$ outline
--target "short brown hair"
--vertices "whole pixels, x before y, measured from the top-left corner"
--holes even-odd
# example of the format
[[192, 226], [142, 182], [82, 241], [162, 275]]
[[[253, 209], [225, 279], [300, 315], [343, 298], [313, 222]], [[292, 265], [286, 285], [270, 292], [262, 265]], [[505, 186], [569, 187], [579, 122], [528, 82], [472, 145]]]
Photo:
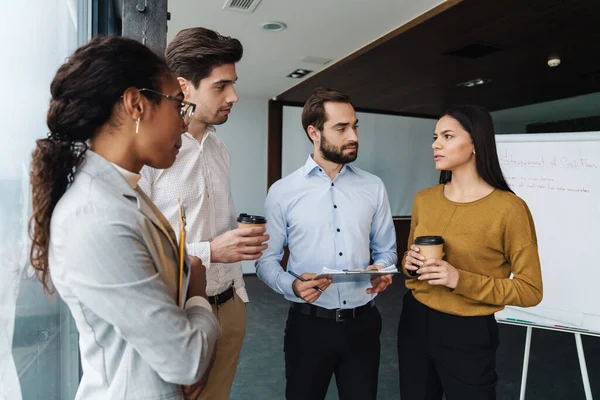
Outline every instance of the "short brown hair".
[[165, 55], [169, 67], [178, 77], [182, 77], [192, 82], [197, 89], [201, 80], [209, 76], [213, 69], [225, 64], [235, 64], [242, 58], [243, 52], [243, 47], [239, 40], [229, 37], [223, 36], [212, 30], [200, 27], [195, 27], [179, 31], [167, 47]]
[[322, 131], [327, 118], [325, 110], [325, 103], [328, 102], [352, 104], [351, 100], [349, 96], [334, 89], [318, 87], [314, 90], [311, 96], [304, 105], [301, 118], [303, 127], [312, 144], [313, 141], [308, 134], [308, 127], [312, 125], [318, 130]]

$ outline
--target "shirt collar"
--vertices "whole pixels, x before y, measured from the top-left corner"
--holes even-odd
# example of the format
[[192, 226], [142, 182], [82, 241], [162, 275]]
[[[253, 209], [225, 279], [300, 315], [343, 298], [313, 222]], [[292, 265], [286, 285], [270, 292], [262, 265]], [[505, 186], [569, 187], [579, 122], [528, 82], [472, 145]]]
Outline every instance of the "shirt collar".
[[[308, 157], [303, 169], [304, 175], [305, 177], [309, 175], [313, 170], [322, 168], [314, 161], [313, 157], [313, 153], [311, 153]], [[355, 171], [355, 167], [349, 164], [344, 164], [341, 169], [338, 175], [345, 173], [346, 170]]]
[[136, 189], [141, 176], [140, 174], [134, 173], [123, 168], [114, 163], [110, 162], [125, 179], [132, 189]]
[[208, 137], [213, 134], [213, 131], [208, 129], [207, 130], [203, 136], [201, 141], [197, 141], [194, 137], [193, 135], [188, 132], [186, 132], [185, 131], [184, 136], [190, 139], [200, 147], [200, 149], [203, 149], [204, 144]]

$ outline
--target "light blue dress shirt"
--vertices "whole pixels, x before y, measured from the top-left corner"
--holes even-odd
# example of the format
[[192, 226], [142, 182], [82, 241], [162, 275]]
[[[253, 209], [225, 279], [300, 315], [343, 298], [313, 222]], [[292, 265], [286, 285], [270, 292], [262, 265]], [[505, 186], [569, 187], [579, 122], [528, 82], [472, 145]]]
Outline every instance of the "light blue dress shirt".
[[[299, 275], [306, 272], [319, 273], [325, 267], [332, 269], [366, 269], [372, 256], [375, 265], [386, 267], [396, 264], [397, 258], [395, 231], [386, 189], [380, 178], [351, 165], [344, 165], [333, 181], [310, 156], [304, 166], [272, 185], [265, 201], [265, 215], [267, 219], [267, 232], [270, 236], [267, 249], [255, 264], [258, 277], [276, 292], [284, 295], [286, 299], [295, 302], [305, 302], [294, 294], [292, 287], [295, 278], [283, 270], [280, 263], [284, 254], [284, 246], [288, 245], [290, 252], [287, 268]], [[358, 282], [332, 283], [313, 304], [328, 309], [360, 307], [373, 299], [377, 295], [365, 293], [370, 286], [370, 280]]]

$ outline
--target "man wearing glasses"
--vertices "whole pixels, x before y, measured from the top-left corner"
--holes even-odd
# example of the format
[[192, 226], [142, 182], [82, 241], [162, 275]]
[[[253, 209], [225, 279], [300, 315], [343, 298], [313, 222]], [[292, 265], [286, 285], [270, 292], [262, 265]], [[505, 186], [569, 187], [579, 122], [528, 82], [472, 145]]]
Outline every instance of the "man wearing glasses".
[[[143, 168], [140, 185], [164, 214], [174, 227], [178, 227], [179, 221], [178, 197], [186, 209], [186, 244], [189, 255], [201, 259], [207, 270], [207, 292], [213, 311], [219, 322], [222, 330], [213, 367], [208, 376], [189, 390], [201, 392], [200, 399], [228, 399], [236, 369], [246, 327], [246, 305], [248, 299], [242, 275], [241, 260], [256, 260], [267, 247], [264, 243], [269, 239], [263, 227], [238, 229], [230, 188], [230, 156], [225, 144], [214, 134], [214, 126], [225, 123], [234, 104], [239, 101], [233, 85], [237, 79], [235, 64], [241, 59], [243, 51], [241, 43], [236, 39], [222, 36], [215, 32], [204, 28], [191, 28], [180, 31], [167, 47], [166, 58], [169, 66], [177, 76], [186, 100], [197, 105], [186, 132], [182, 137], [182, 145], [174, 165], [166, 170]], [[182, 114], [186, 119], [191, 111], [183, 111], [189, 107], [182, 105]]]

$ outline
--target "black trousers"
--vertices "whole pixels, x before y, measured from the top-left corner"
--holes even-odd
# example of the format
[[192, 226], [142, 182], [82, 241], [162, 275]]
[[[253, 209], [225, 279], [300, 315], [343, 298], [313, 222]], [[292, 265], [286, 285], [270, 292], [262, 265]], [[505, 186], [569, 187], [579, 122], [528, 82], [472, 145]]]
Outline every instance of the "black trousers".
[[496, 367], [496, 351], [499, 341], [497, 324], [493, 315], [481, 317], [462, 317], [435, 311], [417, 301], [409, 290], [404, 298], [398, 333], [398, 345], [400, 388], [401, 400], [441, 400], [444, 393], [447, 400], [496, 400], [495, 388], [497, 380]]
[[286, 400], [315, 400], [324, 399], [333, 374], [335, 374], [339, 397], [343, 400], [359, 399], [363, 400], [376, 399], [380, 356], [381, 316], [376, 307], [372, 307], [354, 319], [342, 322], [303, 314], [290, 308], [285, 330], [284, 344], [286, 379]]

